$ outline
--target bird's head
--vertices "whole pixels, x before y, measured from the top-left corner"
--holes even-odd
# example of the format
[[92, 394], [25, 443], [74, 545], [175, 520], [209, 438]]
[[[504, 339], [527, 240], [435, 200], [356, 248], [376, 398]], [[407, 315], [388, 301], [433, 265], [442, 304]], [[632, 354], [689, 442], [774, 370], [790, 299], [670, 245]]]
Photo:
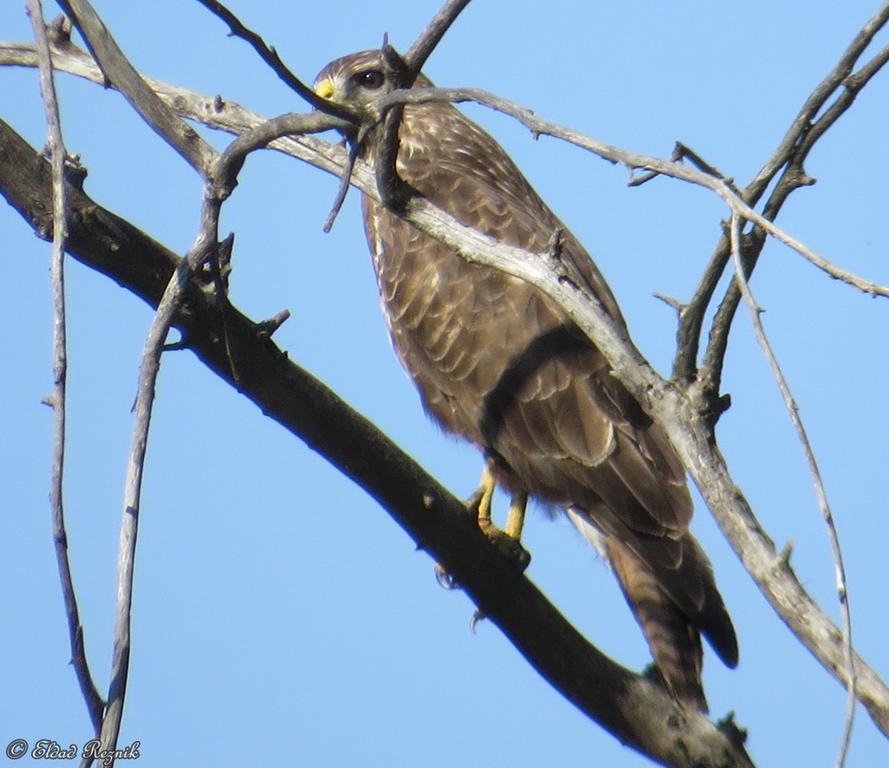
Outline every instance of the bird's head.
[[321, 70], [314, 82], [314, 91], [319, 96], [341, 105], [361, 107], [397, 88], [398, 75], [382, 50], [370, 50], [344, 56], [331, 62]]

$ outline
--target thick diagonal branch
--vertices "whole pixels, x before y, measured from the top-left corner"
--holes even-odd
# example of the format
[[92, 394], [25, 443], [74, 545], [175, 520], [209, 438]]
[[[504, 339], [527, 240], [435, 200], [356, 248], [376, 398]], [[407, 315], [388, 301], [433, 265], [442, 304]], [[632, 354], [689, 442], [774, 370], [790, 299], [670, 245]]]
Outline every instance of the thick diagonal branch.
[[[208, 292], [192, 281], [187, 288], [183, 309], [174, 321], [190, 348], [215, 373], [233, 385], [237, 367], [239, 389], [267, 414], [292, 431], [376, 498], [424, 551], [428, 551], [454, 575], [476, 603], [538, 671], [566, 697], [623, 741], [666, 766], [701, 767], [752, 766], [732, 726], [717, 727], [700, 714], [685, 712], [654, 683], [619, 666], [588, 643], [545, 598], [482, 534], [463, 505], [370, 423], [292, 361], [270, 341], [262, 328], [229, 306], [225, 308], [228, 346], [220, 339], [218, 306]], [[155, 307], [179, 259], [154, 241], [69, 186], [72, 208], [76, 213], [69, 246], [73, 256], [105, 274]], [[0, 191], [39, 233], [51, 191], [47, 162], [0, 121]]]

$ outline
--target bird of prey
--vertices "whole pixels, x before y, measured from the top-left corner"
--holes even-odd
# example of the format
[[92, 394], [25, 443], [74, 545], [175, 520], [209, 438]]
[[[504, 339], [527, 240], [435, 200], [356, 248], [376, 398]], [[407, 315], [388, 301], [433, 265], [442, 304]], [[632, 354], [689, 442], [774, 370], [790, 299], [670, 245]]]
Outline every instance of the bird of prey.
[[[365, 195], [362, 202], [365, 229], [393, 346], [420, 393], [425, 408], [446, 431], [470, 440], [485, 456], [485, 472], [477, 501], [480, 526], [496, 539], [490, 516], [491, 496], [497, 483], [513, 495], [505, 535], [518, 538], [528, 495], [564, 509], [589, 538], [597, 539], [643, 632], [665, 687], [684, 706], [707, 711], [701, 680], [701, 632], [728, 666], [737, 665], [737, 640], [707, 558], [688, 528], [693, 508], [683, 468], [667, 438], [613, 375], [603, 355], [552, 300], [530, 284], [497, 270], [465, 261], [456, 251], [418, 230]], [[558, 238], [560, 259], [572, 280], [595, 296], [621, 329], [626, 325], [611, 290], [585, 250], [529, 184], [512, 160], [493, 138], [449, 103], [427, 102], [403, 107], [396, 170], [410, 188], [463, 223], [501, 243], [544, 254]], [[315, 93], [338, 104], [362, 107], [395, 89], [400, 81], [389, 57], [374, 49], [349, 55], [329, 63], [315, 79]], [[373, 162], [374, 131], [359, 146], [359, 156]], [[431, 86], [421, 74], [414, 85]]]

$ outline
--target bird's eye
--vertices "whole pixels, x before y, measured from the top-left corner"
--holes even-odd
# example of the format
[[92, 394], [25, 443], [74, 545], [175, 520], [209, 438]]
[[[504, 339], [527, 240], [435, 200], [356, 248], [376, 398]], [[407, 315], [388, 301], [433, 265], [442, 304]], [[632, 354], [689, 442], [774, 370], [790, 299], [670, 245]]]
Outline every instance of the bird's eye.
[[375, 90], [381, 87], [384, 81], [384, 74], [379, 70], [368, 70], [357, 75], [357, 83], [364, 88], [371, 90]]

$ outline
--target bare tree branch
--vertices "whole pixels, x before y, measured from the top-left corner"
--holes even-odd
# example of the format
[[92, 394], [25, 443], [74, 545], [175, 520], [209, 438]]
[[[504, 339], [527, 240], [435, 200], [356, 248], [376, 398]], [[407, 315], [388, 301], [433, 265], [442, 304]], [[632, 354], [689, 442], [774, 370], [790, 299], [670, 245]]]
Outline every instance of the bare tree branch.
[[274, 47], [267, 45], [261, 36], [246, 26], [224, 5], [216, 0], [196, 0], [229, 26], [231, 35], [245, 40], [256, 52], [260, 57], [284, 83], [314, 107], [341, 118], [348, 119], [356, 117], [351, 109], [331, 102], [318, 96], [313, 90], [302, 82], [283, 62]]
[[[110, 753], [116, 751], [127, 685], [130, 647], [130, 619], [142, 481], [157, 379], [166, 338], [186, 296], [186, 289], [194, 273], [213, 257], [219, 247], [219, 220], [222, 205], [236, 184], [237, 175], [248, 153], [264, 147], [273, 139], [291, 132], [329, 129], [332, 118], [322, 114], [288, 116], [268, 121], [235, 139], [206, 173], [200, 225], [194, 244], [185, 258], [179, 261], [165, 288], [148, 333], [140, 364], [140, 373], [134, 410], [134, 426], [125, 483], [124, 510], [121, 528], [114, 651], [107, 709], [101, 732], [101, 749]], [[227, 325], [223, 340], [228, 347]], [[233, 375], [237, 380], [238, 372], [233, 369]]]
[[404, 57], [409, 69], [413, 74], [412, 81], [421, 70], [430, 55], [459, 15], [471, 0], [447, 0], [426, 28], [408, 50]]
[[[857, 62], [877, 34], [889, 20], [889, 2], [884, 2], [871, 19], [867, 21], [844, 52], [835, 66], [807, 98], [773, 155], [769, 158], [745, 191], [753, 202], [757, 200], [782, 168], [796, 156], [796, 150], [812, 133], [816, 116], [839, 89], [849, 89], [848, 80]], [[837, 115], [824, 124], [825, 129], [834, 123]], [[866, 78], [865, 82], [880, 68], [881, 64]], [[842, 107], [842, 111], [849, 107], [847, 103]], [[821, 123], [826, 114], [816, 122]]]
[[109, 31], [87, 0], [59, 0], [59, 4], [75, 24], [102, 70], [105, 80], [124, 96], [140, 116], [194, 168], [203, 176], [216, 154], [213, 150], [194, 129], [182, 120], [161, 100], [130, 63], [111, 35]]
[[741, 219], [736, 213], [732, 215], [730, 227], [731, 249], [735, 278], [749, 311], [757, 340], [772, 371], [782, 396], [785, 406], [803, 449], [816, 492], [817, 501], [827, 528], [836, 570], [836, 585], [842, 618], [848, 692], [845, 723], [837, 760], [838, 768], [844, 765], [848, 751], [854, 719], [856, 695], [856, 677], [852, 639], [852, 619], [842, 549], [820, 470], [796, 403], [776, 356], [766, 335], [761, 319], [762, 310], [758, 305], [747, 282], [742, 259]]
[[[542, 675], [579, 708], [622, 740], [663, 765], [704, 768], [751, 767], [738, 732], [730, 722], [716, 726], [699, 713], [685, 711], [648, 677], [634, 675], [591, 646], [497, 548], [492, 546], [463, 505], [363, 417], [297, 365], [269, 339], [262, 325], [253, 323], [229, 304], [224, 307], [230, 343], [226, 346], [219, 331], [219, 311], [209, 289], [194, 278], [184, 286], [188, 310], [173, 317], [187, 345], [212, 370], [241, 391], [269, 415], [306, 442], [377, 499], [420, 547], [451, 571], [476, 604]], [[68, 248], [75, 258], [104, 273], [155, 307], [182, 260], [76, 189], [68, 187], [75, 224]], [[0, 164], [0, 190], [39, 234], [42, 209], [32, 201], [51, 195], [47, 163], [0, 121]]]
[[349, 148], [348, 160], [340, 176], [340, 180], [335, 198], [330, 211], [325, 219], [322, 229], [326, 233], [330, 232], [337, 217], [346, 199], [349, 190], [351, 186], [350, 182], [357, 154], [363, 137], [359, 134], [358, 138]]
[[52, 165], [52, 244], [51, 275], [54, 319], [53, 326], [53, 368], [54, 392], [50, 403], [54, 411], [54, 442], [50, 498], [54, 544], [67, 620], [72, 664], [96, 734], [100, 729], [104, 703], [94, 683], [86, 657], [84, 637], [71, 571], [64, 514], [63, 487], [67, 414], [66, 384], [67, 380], [67, 344], [64, 266], [68, 222], [65, 174], [66, 152], [62, 134], [58, 103], [56, 96], [48, 39], [40, 0], [28, 0], [27, 10], [34, 32], [39, 61], [40, 83], [48, 129], [48, 149]]
[[[104, 750], [113, 753], [116, 748], [121, 723], [128, 678], [130, 647], [130, 624], [141, 487], [155, 383], [163, 346], [172, 316], [177, 307], [175, 291], [174, 296], [161, 306], [151, 327], [142, 360], [135, 407], [135, 421], [126, 477], [119, 547], [117, 599], [111, 674], [107, 702], [99, 736]], [[87, 0], [62, 0], [61, 5], [76, 25], [102, 69], [106, 81], [114, 84], [146, 122], [206, 179], [217, 154], [202, 137], [169, 109], [131, 65]], [[188, 269], [193, 262], [187, 259], [181, 271]], [[85, 756], [82, 763], [89, 765], [94, 759]]]
[[[131, 618], [137, 535], [141, 505], [141, 490], [157, 376], [159, 372], [161, 354], [171, 323], [181, 304], [185, 288], [193, 272], [208, 256], [209, 249], [216, 245], [207, 241], [203, 227], [187, 258], [181, 260], [169, 281], [151, 324], [141, 359], [134, 413], [134, 423], [125, 481], [124, 500], [119, 547], [117, 598], [112, 665], [107, 707], [100, 734], [102, 750], [110, 754], [116, 751], [127, 687], [131, 641]], [[84, 758], [89, 764], [92, 758]]]
[[[803, 165], [814, 144], [852, 104], [857, 93], [886, 63], [889, 51], [885, 48], [853, 74], [853, 68], [876, 35], [889, 21], [889, 2], [885, 2], [855, 37], [834, 68], [807, 99], [776, 151], [742, 194], [751, 206], [755, 205], [780, 169], [784, 170], [763, 208], [763, 218], [770, 221], [775, 219], [791, 193], [800, 187], [815, 183], [804, 171]], [[710, 337], [704, 357], [701, 376], [708, 391], [715, 393], [719, 390], [724, 359], [733, 318], [741, 297], [737, 284], [732, 279], [710, 327]], [[690, 311], [680, 324], [680, 344], [674, 368], [684, 374], [691, 371], [696, 360], [703, 316], [715, 289], [712, 277], [718, 270], [710, 268], [690, 304]], [[749, 275], [753, 271], [765, 241], [765, 234], [761, 228], [755, 228], [746, 239], [743, 249]], [[717, 245], [711, 264], [720, 266], [718, 273], [722, 272], [729, 259], [729, 239], [723, 235]], [[827, 264], [819, 257], [811, 260], [821, 269]], [[835, 101], [818, 117], [831, 97]], [[828, 272], [832, 276], [842, 279], [840, 274]]]
[[[388, 43], [388, 36], [384, 36], [382, 48], [385, 63], [388, 68], [387, 79], [402, 89], [411, 89], [425, 62], [457, 17], [471, 0], [447, 0], [411, 47], [404, 58]], [[401, 212], [410, 195], [408, 187], [399, 176], [396, 165], [399, 144], [398, 135], [403, 113], [403, 102], [398, 101], [382, 111], [382, 125], [377, 133], [373, 149], [377, 188], [384, 205], [392, 211]], [[362, 130], [355, 141], [351, 156], [357, 153], [371, 126], [368, 121], [362, 121]], [[326, 231], [330, 227], [325, 223]]]
[[[406, 57], [402, 57], [388, 42], [388, 38], [384, 37], [382, 49], [388, 70], [387, 79], [402, 89], [411, 89], [426, 60], [460, 13], [468, 4], [469, 0], [447, 0], [443, 6], [411, 47]], [[397, 160], [399, 144], [398, 134], [403, 112], [403, 102], [396, 102], [390, 108], [382, 110], [382, 125], [376, 136], [376, 143], [373, 148], [377, 187], [384, 205], [392, 211], [400, 212], [410, 196], [410, 191], [397, 172]], [[366, 133], [370, 126], [366, 121], [362, 127]]]

